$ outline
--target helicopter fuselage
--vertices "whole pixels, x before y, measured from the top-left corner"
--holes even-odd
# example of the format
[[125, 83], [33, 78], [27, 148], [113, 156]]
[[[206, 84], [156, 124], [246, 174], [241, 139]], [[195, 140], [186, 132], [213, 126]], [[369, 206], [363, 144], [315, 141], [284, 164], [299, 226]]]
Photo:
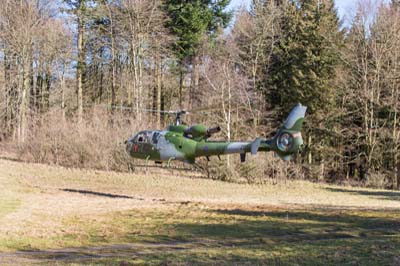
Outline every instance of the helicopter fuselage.
[[135, 135], [126, 142], [126, 150], [129, 155], [135, 158], [155, 161], [158, 162], [175, 160], [182, 161], [189, 163], [195, 163], [196, 157], [205, 157], [216, 156], [235, 153], [240, 154], [241, 161], [244, 162], [247, 153], [255, 154], [259, 151], [267, 152], [272, 150], [280, 157], [285, 160], [289, 160], [293, 154], [297, 153], [303, 143], [301, 133], [306, 107], [298, 104], [291, 112], [283, 125], [272, 139], [264, 140], [257, 138], [253, 141], [241, 142], [219, 141], [207, 141], [210, 136], [220, 131], [220, 127], [208, 128], [203, 125], [195, 125], [190, 127], [183, 125], [170, 125], [166, 130], [162, 131], [155, 130], [141, 131]]
[[[182, 161], [193, 164], [196, 157], [206, 157], [237, 153], [243, 154], [251, 152], [251, 148], [254, 142], [234, 142], [212, 141], [202, 140], [198, 141], [185, 136], [181, 133], [172, 131], [144, 131], [139, 133], [128, 141], [126, 148], [129, 155], [135, 158], [157, 161], [164, 161], [175, 160]], [[258, 150], [268, 151], [270, 146], [265, 143], [261, 145]]]

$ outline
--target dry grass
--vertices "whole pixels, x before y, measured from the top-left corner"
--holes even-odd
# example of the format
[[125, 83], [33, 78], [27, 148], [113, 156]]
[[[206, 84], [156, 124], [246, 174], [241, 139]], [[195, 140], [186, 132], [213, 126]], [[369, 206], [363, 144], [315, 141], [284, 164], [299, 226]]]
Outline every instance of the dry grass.
[[328, 186], [299, 181], [287, 181], [276, 184], [244, 185], [194, 178], [173, 177], [167, 173], [134, 175], [110, 172], [70, 169], [34, 164], [26, 164], [0, 160], [0, 183], [6, 192], [0, 198], [0, 264], [96, 265], [193, 265], [291, 265], [295, 264], [306, 265], [325, 263], [329, 265], [346, 264], [397, 265], [399, 244], [400, 192]]
[[29, 133], [27, 139], [24, 143], [19, 145], [12, 143], [14, 150], [19, 150], [18, 158], [27, 162], [33, 162], [60, 165], [68, 167], [82, 167], [96, 169], [126, 171], [128, 170], [127, 163], [128, 158], [125, 153], [124, 143], [133, 133], [145, 128], [152, 128], [153, 125], [140, 123], [131, 117], [123, 114], [115, 114], [112, 121], [106, 110], [99, 108], [85, 110], [86, 116], [84, 120], [80, 125], [74, 118], [63, 120], [61, 111], [56, 109], [38, 118], [30, 120]]

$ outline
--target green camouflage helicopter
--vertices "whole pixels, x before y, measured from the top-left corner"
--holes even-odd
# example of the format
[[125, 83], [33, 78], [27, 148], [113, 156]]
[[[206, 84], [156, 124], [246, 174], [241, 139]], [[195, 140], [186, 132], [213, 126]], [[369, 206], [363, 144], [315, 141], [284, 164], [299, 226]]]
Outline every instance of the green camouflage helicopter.
[[139, 132], [126, 141], [126, 151], [131, 157], [141, 159], [154, 161], [157, 163], [167, 162], [169, 163], [174, 160], [182, 161], [190, 164], [194, 164], [197, 157], [205, 157], [209, 160], [210, 156], [218, 156], [228, 154], [240, 154], [241, 162], [245, 162], [247, 152], [255, 155], [258, 151], [263, 152], [274, 151], [279, 157], [286, 161], [291, 159], [293, 154], [297, 153], [303, 142], [301, 131], [302, 126], [307, 107], [298, 104], [292, 110], [283, 125], [272, 139], [262, 139], [258, 137], [254, 141], [246, 142], [237, 142], [209, 141], [208, 138], [221, 130], [220, 127], [210, 128], [200, 124], [192, 126], [181, 125], [181, 115], [186, 114], [186, 111], [167, 111], [167, 113], [176, 115], [175, 124], [168, 126], [166, 130], [148, 130]]

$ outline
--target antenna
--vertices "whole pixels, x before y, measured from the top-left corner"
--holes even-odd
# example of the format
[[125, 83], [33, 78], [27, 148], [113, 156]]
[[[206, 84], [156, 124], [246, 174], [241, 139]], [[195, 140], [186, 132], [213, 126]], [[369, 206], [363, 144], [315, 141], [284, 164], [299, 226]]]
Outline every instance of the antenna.
[[188, 112], [184, 110], [179, 110], [181, 111], [175, 111], [176, 118], [175, 119], [175, 125], [178, 126], [181, 124], [181, 116], [185, 114], [188, 114]]

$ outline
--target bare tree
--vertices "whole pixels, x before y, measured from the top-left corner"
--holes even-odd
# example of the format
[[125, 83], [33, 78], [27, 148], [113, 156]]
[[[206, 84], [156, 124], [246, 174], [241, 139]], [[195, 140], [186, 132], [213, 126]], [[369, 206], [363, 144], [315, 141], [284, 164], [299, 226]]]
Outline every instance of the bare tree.
[[[276, 1], [268, 1], [254, 0], [250, 11], [243, 9], [238, 12], [237, 17], [237, 21], [234, 26], [232, 34], [235, 41], [240, 59], [236, 61], [240, 68], [251, 80], [251, 91], [258, 94], [260, 100], [257, 104], [261, 105], [261, 109], [265, 109], [261, 94], [266, 93], [265, 80], [267, 79], [269, 70], [273, 62], [273, 51], [275, 46], [280, 39], [281, 31], [281, 19], [282, 7], [278, 5]], [[252, 113], [254, 123], [257, 126], [259, 122], [259, 113]]]
[[[40, 13], [36, 1], [11, 1], [7, 0], [3, 4], [0, 10], [0, 27], [1, 31], [0, 35], [0, 39], [5, 48], [5, 54], [12, 56], [7, 58], [6, 65], [7, 73], [11, 69], [11, 62], [15, 63], [15, 70], [19, 72], [18, 78], [15, 82], [15, 86], [6, 86], [9, 91], [6, 95], [16, 95], [11, 99], [7, 99], [11, 109], [15, 110], [10, 112], [15, 114], [16, 124], [16, 128], [14, 132], [14, 136], [20, 142], [25, 141], [27, 123], [28, 101], [30, 92], [32, 68], [33, 46], [39, 36], [40, 28], [46, 20]], [[16, 89], [16, 92], [11, 91]], [[7, 61], [12, 58], [13, 60]]]

